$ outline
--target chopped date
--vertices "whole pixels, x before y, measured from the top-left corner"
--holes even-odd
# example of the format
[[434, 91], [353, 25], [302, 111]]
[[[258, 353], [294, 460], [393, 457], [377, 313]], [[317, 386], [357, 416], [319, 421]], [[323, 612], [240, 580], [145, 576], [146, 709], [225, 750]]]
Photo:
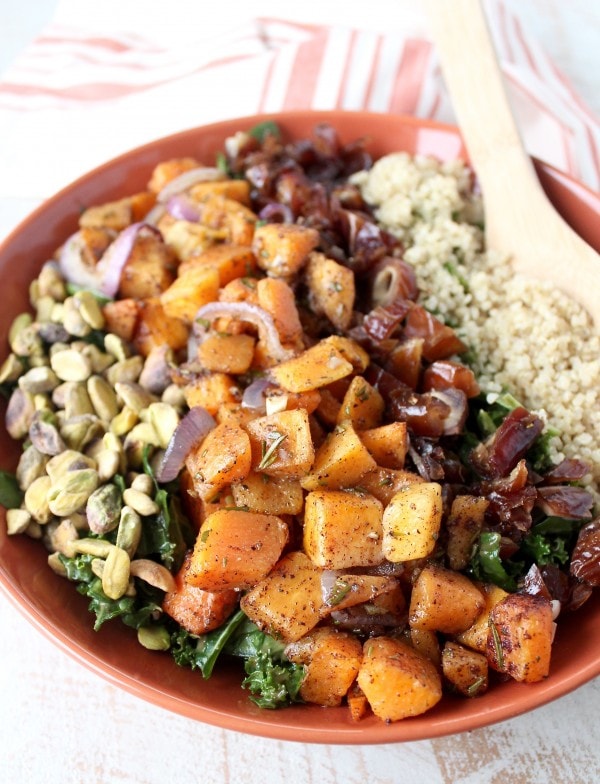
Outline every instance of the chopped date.
[[565, 519], [578, 520], [590, 518], [593, 505], [593, 497], [588, 491], [580, 487], [566, 485], [566, 486], [537, 487], [538, 496], [536, 504], [546, 515], [560, 517]]
[[588, 585], [594, 587], [600, 586], [600, 518], [596, 518], [581, 529], [571, 558], [570, 572], [572, 576], [584, 582]]
[[471, 455], [471, 460], [474, 467], [480, 474], [491, 478], [506, 476], [526, 454], [543, 431], [544, 427], [542, 420], [536, 415], [521, 407], [517, 407], [509, 413], [497, 429], [488, 440], [474, 449]]

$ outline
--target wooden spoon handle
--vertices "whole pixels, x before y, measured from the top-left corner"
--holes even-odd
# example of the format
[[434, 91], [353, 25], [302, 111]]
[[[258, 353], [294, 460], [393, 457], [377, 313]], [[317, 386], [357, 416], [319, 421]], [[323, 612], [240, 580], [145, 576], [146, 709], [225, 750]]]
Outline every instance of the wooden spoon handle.
[[[485, 197], [491, 197], [502, 184], [497, 181], [499, 171], [506, 182], [538, 183], [530, 157], [526, 153], [510, 107], [488, 26], [480, 0], [426, 0], [425, 4], [429, 15], [429, 21], [460, 128]], [[498, 158], [502, 158], [502, 167], [498, 166]]]

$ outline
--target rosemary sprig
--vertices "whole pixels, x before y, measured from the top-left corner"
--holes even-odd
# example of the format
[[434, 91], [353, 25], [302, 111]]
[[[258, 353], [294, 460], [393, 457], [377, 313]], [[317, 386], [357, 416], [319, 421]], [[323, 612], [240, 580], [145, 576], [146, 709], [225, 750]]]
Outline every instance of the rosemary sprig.
[[287, 438], [287, 434], [281, 434], [275, 431], [271, 434], [276, 436], [272, 443], [269, 446], [266, 440], [262, 442], [262, 451], [261, 460], [257, 468], [259, 471], [264, 470], [273, 464], [277, 458], [277, 452], [283, 441]]

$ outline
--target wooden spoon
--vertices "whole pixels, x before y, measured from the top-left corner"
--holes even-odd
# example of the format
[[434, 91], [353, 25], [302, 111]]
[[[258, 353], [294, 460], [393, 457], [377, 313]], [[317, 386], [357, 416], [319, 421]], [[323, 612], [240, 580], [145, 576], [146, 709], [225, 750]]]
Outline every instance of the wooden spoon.
[[511, 256], [515, 270], [535, 278], [550, 282], [585, 307], [600, 332], [600, 256], [575, 233], [555, 210], [540, 185], [531, 160], [525, 150], [508, 101], [492, 41], [480, 0], [426, 0], [430, 26], [439, 54], [444, 76], [464, 139], [484, 197], [486, 246]]

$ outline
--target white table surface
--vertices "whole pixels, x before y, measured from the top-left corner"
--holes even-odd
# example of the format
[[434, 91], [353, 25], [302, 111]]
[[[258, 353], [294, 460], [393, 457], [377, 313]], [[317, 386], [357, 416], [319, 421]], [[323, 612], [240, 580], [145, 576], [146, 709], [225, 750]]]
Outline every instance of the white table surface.
[[[496, 784], [500, 782], [582, 784], [600, 781], [600, 679], [532, 713], [485, 729], [433, 741], [374, 747], [341, 747], [298, 744], [265, 740], [202, 725], [152, 706], [116, 688], [85, 669], [36, 632], [14, 608], [0, 597], [0, 783], [70, 784], [108, 782], [118, 784], [165, 784], [176, 780], [207, 784], [263, 784], [267, 782], [346, 784], [417, 782], [421, 784]], [[532, 31], [572, 82], [581, 97], [599, 115], [600, 4], [587, 0], [531, 0], [519, 4], [519, 15], [526, 30]], [[0, 0], [0, 74], [52, 17], [55, 0]], [[0, 232], [3, 236], [33, 204], [10, 205], [4, 199], [0, 205]]]

